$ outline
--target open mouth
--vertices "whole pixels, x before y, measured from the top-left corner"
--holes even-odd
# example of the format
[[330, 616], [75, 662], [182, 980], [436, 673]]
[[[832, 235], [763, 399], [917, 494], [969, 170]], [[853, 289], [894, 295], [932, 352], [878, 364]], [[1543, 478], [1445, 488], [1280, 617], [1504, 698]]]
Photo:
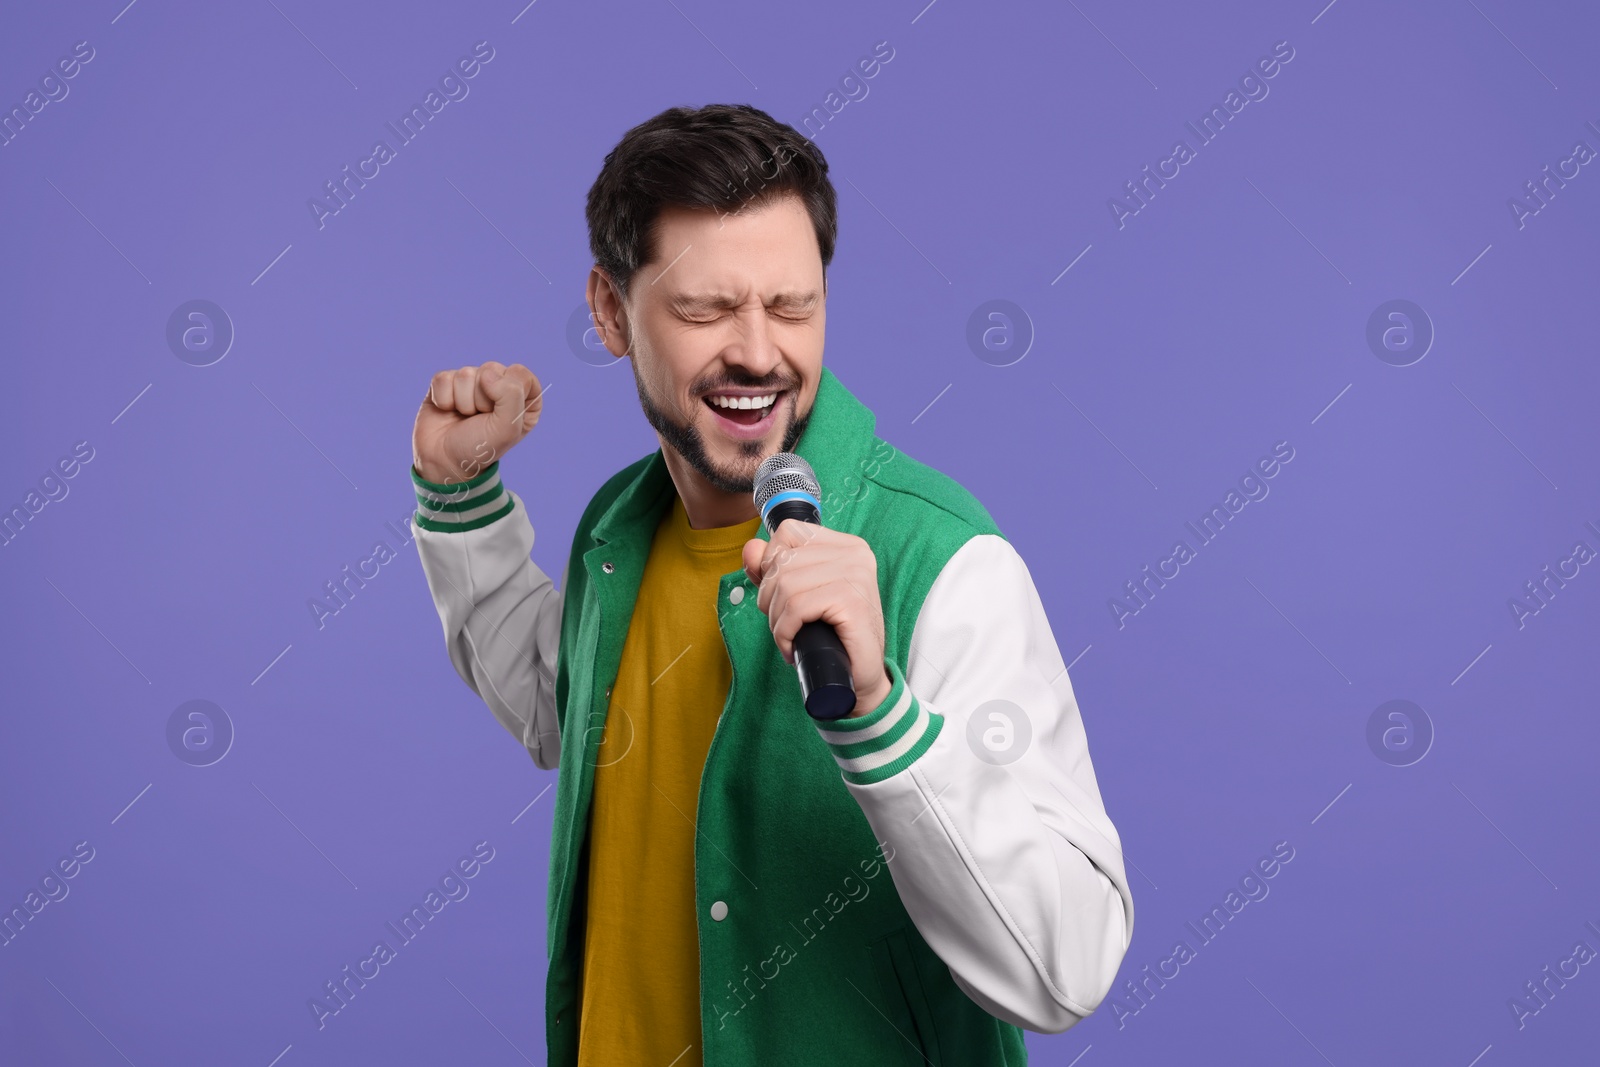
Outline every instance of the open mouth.
[[771, 420], [779, 402], [785, 394], [783, 390], [763, 395], [751, 397], [706, 396], [701, 399], [720, 418], [741, 427], [755, 428], [763, 425]]

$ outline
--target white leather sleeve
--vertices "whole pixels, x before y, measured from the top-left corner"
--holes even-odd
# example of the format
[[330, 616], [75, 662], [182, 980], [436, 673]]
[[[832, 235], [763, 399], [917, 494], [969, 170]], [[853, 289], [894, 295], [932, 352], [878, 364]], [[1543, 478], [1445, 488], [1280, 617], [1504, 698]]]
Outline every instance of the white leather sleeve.
[[511, 512], [482, 527], [461, 533], [423, 530], [413, 517], [411, 525], [428, 585], [440, 618], [450, 659], [460, 677], [483, 699], [500, 723], [529, 750], [537, 766], [546, 770], [558, 768], [560, 747], [555, 701], [555, 681], [566, 573], [564, 568], [560, 591], [530, 557], [535, 535], [521, 498], [507, 490], [515, 502]]
[[[1117, 832], [1103, 806], [1072, 686], [1031, 575], [1012, 545], [999, 535], [975, 535], [947, 562], [920, 609], [905, 670], [874, 726], [851, 733], [823, 730], [855, 796], [887, 853], [895, 887], [919, 931], [972, 1000], [996, 1017], [1037, 1032], [1061, 1033], [1094, 1011], [1108, 993], [1132, 937], [1133, 905]], [[906, 763], [934, 722], [943, 718], [935, 742]], [[874, 733], [899, 739], [878, 753], [868, 738]], [[894, 727], [898, 715], [911, 726]]]

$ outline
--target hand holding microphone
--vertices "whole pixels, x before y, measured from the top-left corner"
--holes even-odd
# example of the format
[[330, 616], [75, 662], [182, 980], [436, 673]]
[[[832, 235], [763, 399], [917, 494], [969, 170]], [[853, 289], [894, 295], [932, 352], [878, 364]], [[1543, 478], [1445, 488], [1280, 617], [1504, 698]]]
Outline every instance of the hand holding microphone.
[[821, 526], [820, 491], [812, 468], [799, 456], [781, 451], [765, 459], [754, 480], [755, 502], [771, 540], [753, 539], [744, 546], [745, 570], [758, 585], [757, 607], [768, 617], [773, 636], [786, 661], [795, 664], [807, 712], [818, 720], [829, 720], [870, 712], [880, 704], [892, 687], [884, 664], [885, 638], [875, 556], [865, 539]]

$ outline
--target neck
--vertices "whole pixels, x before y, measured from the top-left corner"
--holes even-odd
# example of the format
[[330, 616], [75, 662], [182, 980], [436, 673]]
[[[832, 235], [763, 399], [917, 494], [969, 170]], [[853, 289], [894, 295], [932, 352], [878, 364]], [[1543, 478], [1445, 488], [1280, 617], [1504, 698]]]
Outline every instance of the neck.
[[663, 456], [678, 494], [683, 501], [690, 526], [695, 529], [703, 529], [733, 526], [755, 518], [758, 514], [751, 492], [728, 492], [711, 485], [672, 448], [664, 447]]

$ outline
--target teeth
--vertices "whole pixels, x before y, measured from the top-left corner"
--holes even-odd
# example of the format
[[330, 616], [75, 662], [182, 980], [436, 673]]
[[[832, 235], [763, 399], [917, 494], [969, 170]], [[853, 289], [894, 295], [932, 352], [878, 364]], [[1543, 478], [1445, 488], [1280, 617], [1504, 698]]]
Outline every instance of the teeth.
[[745, 396], [741, 397], [714, 396], [708, 398], [715, 406], [731, 409], [763, 409], [774, 403], [776, 398], [776, 394], [769, 394], [764, 396], [756, 397]]

